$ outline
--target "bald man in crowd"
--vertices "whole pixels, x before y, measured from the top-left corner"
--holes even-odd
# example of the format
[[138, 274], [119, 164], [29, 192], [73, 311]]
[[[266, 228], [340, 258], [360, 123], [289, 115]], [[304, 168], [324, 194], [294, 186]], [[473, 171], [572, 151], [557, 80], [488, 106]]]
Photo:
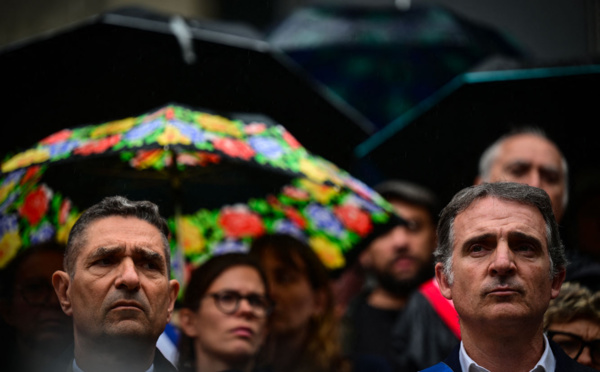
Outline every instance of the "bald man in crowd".
[[501, 137], [484, 151], [479, 162], [479, 173], [474, 183], [506, 181], [522, 183], [543, 189], [550, 196], [556, 220], [560, 222], [566, 208], [568, 199], [568, 167], [567, 162], [557, 145], [550, 140], [540, 128], [528, 127], [513, 131]]

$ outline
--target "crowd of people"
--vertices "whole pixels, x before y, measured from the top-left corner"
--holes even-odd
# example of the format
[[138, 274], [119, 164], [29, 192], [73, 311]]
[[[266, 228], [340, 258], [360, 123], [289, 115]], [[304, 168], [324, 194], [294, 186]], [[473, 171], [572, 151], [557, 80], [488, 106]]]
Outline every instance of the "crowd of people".
[[[504, 135], [481, 155], [479, 174], [473, 185], [460, 190], [444, 208], [431, 190], [409, 182], [392, 179], [374, 187], [402, 218], [403, 222], [372, 238], [339, 278], [333, 279], [309, 243], [285, 234], [264, 235], [254, 240], [248, 253], [228, 253], [216, 256], [195, 268], [186, 284], [171, 278], [168, 228], [154, 203], [112, 196], [87, 209], [73, 226], [66, 247], [46, 244], [24, 251], [3, 270], [0, 285], [0, 313], [2, 317], [2, 371], [151, 371], [238, 372], [487, 371], [575, 371], [600, 370], [600, 293], [590, 283], [598, 284], [597, 263], [588, 253], [562, 244], [559, 227], [568, 203], [568, 163], [555, 144], [538, 129], [527, 128]], [[179, 331], [176, 360], [166, 358], [156, 344], [168, 323]]]

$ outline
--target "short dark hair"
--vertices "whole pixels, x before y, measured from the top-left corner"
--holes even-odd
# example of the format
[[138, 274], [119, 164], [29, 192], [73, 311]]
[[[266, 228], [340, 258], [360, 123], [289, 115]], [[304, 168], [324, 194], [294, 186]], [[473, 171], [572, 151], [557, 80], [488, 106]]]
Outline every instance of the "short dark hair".
[[437, 197], [432, 191], [427, 188], [407, 181], [399, 180], [388, 180], [374, 186], [374, 190], [380, 194], [384, 198], [389, 201], [397, 200], [425, 208], [428, 212], [433, 223], [436, 223], [440, 207], [439, 206]]
[[[182, 307], [195, 311], [199, 309], [201, 301], [204, 297], [212, 283], [224, 272], [233, 267], [244, 266], [252, 268], [258, 273], [265, 288], [265, 293], [268, 293], [268, 282], [265, 274], [256, 258], [244, 253], [228, 253], [212, 257], [207, 261], [193, 270], [189, 281], [185, 288], [185, 291], [182, 303]], [[194, 352], [193, 339], [182, 332], [178, 345], [179, 356], [178, 361], [178, 368], [183, 371], [188, 370], [194, 370], [195, 360], [196, 357]]]
[[98, 203], [85, 210], [76, 222], [70, 232], [65, 253], [64, 264], [64, 269], [72, 276], [74, 275], [75, 263], [78, 254], [86, 242], [87, 232], [88, 227], [94, 222], [101, 219], [113, 216], [130, 217], [134, 217], [147, 222], [156, 227], [160, 233], [163, 241], [168, 273], [170, 277], [170, 251], [168, 238], [170, 234], [166, 220], [161, 216], [157, 205], [149, 201], [133, 201], [121, 196], [113, 196], [107, 197]]
[[454, 223], [456, 216], [476, 201], [487, 197], [510, 201], [532, 206], [537, 208], [543, 216], [546, 226], [546, 237], [551, 266], [551, 276], [553, 277], [566, 267], [567, 263], [563, 246], [559, 234], [558, 225], [554, 216], [550, 199], [546, 192], [541, 189], [523, 184], [511, 182], [498, 182], [494, 183], [484, 183], [465, 188], [458, 192], [441, 212], [437, 230], [438, 238], [438, 246], [434, 253], [437, 262], [441, 262], [444, 267], [444, 271], [451, 284], [452, 281], [452, 273], [451, 269], [454, 238]]

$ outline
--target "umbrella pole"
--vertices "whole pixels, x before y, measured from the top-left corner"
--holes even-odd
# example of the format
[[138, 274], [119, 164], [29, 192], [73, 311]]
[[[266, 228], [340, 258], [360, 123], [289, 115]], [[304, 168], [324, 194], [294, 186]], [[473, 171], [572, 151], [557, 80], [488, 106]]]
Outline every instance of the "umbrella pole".
[[173, 149], [171, 152], [171, 163], [168, 167], [172, 196], [173, 194], [174, 207], [175, 231], [170, 233], [175, 234], [175, 249], [171, 253], [171, 266], [172, 276], [179, 281], [182, 287], [187, 280], [185, 273], [185, 264], [183, 250], [183, 235], [179, 232], [183, 231], [180, 226], [182, 213], [181, 207], [182, 203], [181, 179], [181, 175], [177, 165], [177, 153]]

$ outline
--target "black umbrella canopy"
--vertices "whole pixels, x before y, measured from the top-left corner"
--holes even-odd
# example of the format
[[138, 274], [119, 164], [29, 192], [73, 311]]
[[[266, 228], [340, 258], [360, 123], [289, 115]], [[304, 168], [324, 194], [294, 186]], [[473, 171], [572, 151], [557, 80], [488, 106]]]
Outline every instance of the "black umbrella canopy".
[[[222, 24], [188, 20], [137, 8], [125, 8], [93, 17], [75, 25], [5, 47], [0, 53], [0, 80], [3, 87], [11, 87], [1, 103], [5, 128], [10, 134], [10, 141], [2, 141], [0, 154], [27, 148], [37, 140], [62, 128], [138, 115], [151, 109], [174, 101], [194, 106], [207, 107], [216, 111], [262, 113], [285, 125], [308, 149], [342, 166], [348, 166], [353, 148], [373, 131], [373, 125], [344, 103], [333, 99], [284, 56], [243, 28], [234, 28]], [[333, 139], [337, 146], [330, 146]]]
[[403, 178], [428, 186], [437, 193], [442, 201], [448, 201], [457, 191], [472, 184], [477, 174], [479, 155], [498, 137], [517, 126], [530, 125], [540, 126], [560, 148], [568, 161], [571, 185], [600, 170], [600, 155], [596, 133], [597, 115], [596, 109], [598, 98], [595, 92], [600, 81], [600, 64], [494, 71], [472, 72], [461, 75], [431, 97], [355, 148], [357, 159], [355, 174], [371, 184], [386, 178]]

